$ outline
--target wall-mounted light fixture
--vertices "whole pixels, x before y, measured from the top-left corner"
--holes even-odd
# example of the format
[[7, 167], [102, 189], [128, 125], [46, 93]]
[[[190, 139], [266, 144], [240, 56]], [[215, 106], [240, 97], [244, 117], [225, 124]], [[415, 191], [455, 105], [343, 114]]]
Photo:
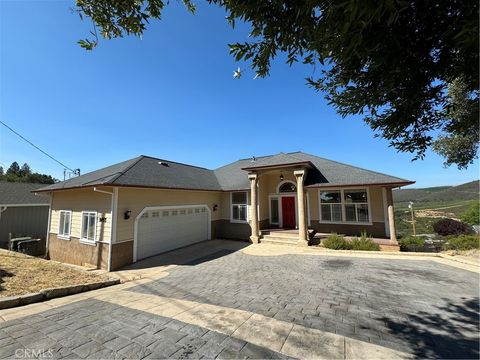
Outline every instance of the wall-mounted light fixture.
[[124, 213], [124, 219], [127, 220], [130, 218], [131, 212], [130, 210], [126, 210]]
[[282, 171], [280, 175], [280, 180], [283, 181], [284, 180], [284, 176]]
[[217, 211], [218, 207], [217, 203], [216, 205], [215, 203], [213, 206], [213, 211]]
[[99, 218], [99, 222], [104, 223], [106, 223], [107, 219], [104, 215], [103, 217], [101, 217]]

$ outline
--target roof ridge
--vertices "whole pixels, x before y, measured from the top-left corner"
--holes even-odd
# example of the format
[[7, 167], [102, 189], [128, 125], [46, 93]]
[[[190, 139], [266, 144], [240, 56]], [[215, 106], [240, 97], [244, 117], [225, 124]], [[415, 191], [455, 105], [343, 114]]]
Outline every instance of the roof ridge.
[[270, 154], [270, 155], [254, 156], [247, 158], [244, 158], [236, 160], [234, 163], [239, 161], [250, 160], [254, 157], [257, 159], [262, 158], [272, 157], [276, 155], [279, 155], [277, 154]]
[[309, 156], [315, 157], [331, 162], [342, 165], [347, 166], [365, 171], [367, 171], [371, 173], [374, 173], [385, 176], [392, 177], [402, 180], [409, 181], [411, 181], [406, 179], [391, 175], [377, 171], [368, 169], [361, 167], [345, 163], [339, 161], [333, 160], [318, 156], [303, 152], [298, 152]]
[[207, 170], [212, 171], [214, 170], [208, 168], [190, 164], [178, 162], [176, 161], [165, 159], [160, 158], [146, 155], [140, 155], [140, 157], [153, 159], [156, 160], [163, 161], [180, 165]]
[[[122, 171], [117, 172], [120, 173], [110, 181], [110, 183], [114, 183], [117, 180], [128, 171], [141, 160], [143, 159], [144, 155], [141, 155], [136, 158], [136, 159], [132, 164], [128, 166]], [[105, 178], [109, 176], [107, 176], [102, 177]], [[99, 179], [101, 179], [100, 177]]]

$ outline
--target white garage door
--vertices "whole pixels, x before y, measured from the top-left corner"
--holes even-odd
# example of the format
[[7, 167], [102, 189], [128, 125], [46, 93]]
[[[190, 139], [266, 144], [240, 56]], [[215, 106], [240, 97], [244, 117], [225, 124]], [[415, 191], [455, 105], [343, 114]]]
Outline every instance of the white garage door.
[[163, 207], [153, 208], [146, 208], [141, 216], [138, 220], [137, 229], [137, 260], [202, 241], [209, 239], [209, 212], [205, 205], [192, 206]]

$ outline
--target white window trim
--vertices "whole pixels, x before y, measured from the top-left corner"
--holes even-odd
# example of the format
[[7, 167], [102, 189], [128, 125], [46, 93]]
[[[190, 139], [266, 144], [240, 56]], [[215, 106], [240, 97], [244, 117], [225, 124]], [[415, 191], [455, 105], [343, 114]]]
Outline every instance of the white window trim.
[[[297, 192], [291, 192], [289, 193], [274, 193], [268, 195], [269, 209], [269, 222], [273, 225], [278, 225], [281, 229], [283, 226], [282, 201], [282, 197], [295, 197], [295, 208], [296, 224], [296, 228], [298, 228], [298, 209]], [[278, 198], [278, 206], [279, 222], [275, 223], [271, 222], [272, 217], [271, 206], [271, 198]], [[307, 219], [308, 226], [311, 226], [311, 221], [310, 210], [311, 212], [309, 196], [308, 190], [306, 193], [306, 199], [307, 207], [306, 211]]]
[[[72, 220], [72, 210], [59, 210], [58, 213], [59, 213], [58, 218], [59, 219], [58, 230], [57, 238], [59, 239], [66, 240], [71, 240], [71, 236]], [[60, 227], [61, 221], [60, 222], [62, 212], [67, 213], [69, 213], [70, 217], [69, 228], [68, 236], [67, 234], [61, 234], [60, 231], [61, 231]]]
[[[80, 238], [80, 242], [84, 244], [93, 245], [95, 245], [96, 241], [97, 234], [96, 233], [97, 229], [98, 213], [97, 211], [82, 211], [81, 216]], [[93, 213], [95, 214], [94, 231], [94, 239], [92, 240], [87, 239], [82, 237], [83, 224], [84, 220], [84, 214], [91, 214]]]
[[[249, 212], [249, 195], [248, 191], [232, 191], [234, 192], [230, 192], [230, 222], [233, 223], [240, 223], [244, 224], [248, 223], [250, 219]], [[246, 220], [243, 220], [233, 219], [233, 206], [236, 205], [244, 205], [242, 204], [233, 204], [233, 193], [245, 193], [246, 195], [246, 205], [245, 203], [246, 209]]]
[[[320, 188], [318, 191], [319, 216], [319, 223], [328, 224], [334, 224], [357, 225], [373, 225], [372, 219], [371, 206], [371, 198], [370, 196], [369, 187], [357, 187], [353, 187], [337, 188]], [[321, 206], [322, 204], [320, 196], [321, 192], [332, 191], [340, 191], [341, 196], [342, 218], [346, 219], [345, 209], [346, 201], [345, 203], [344, 192], [346, 190], [366, 190], [367, 194], [368, 215], [369, 219], [367, 222], [337, 221], [326, 221], [322, 220]], [[339, 204], [338, 202], [334, 204]]]
[[295, 187], [295, 189], [297, 189], [297, 185], [294, 181], [290, 180], [283, 180], [277, 185], [276, 192], [278, 194], [293, 194], [297, 192], [296, 190], [292, 192], [280, 192], [280, 189], [282, 185], [286, 183], [290, 183], [294, 185]]
[[[280, 203], [281, 199], [279, 196], [275, 195], [269, 195], [269, 220], [270, 224], [275, 225], [279, 225], [281, 220], [280, 217]], [[278, 222], [273, 222], [272, 219], [272, 203], [271, 205], [272, 199], [276, 199], [277, 201], [277, 208], [278, 218]]]

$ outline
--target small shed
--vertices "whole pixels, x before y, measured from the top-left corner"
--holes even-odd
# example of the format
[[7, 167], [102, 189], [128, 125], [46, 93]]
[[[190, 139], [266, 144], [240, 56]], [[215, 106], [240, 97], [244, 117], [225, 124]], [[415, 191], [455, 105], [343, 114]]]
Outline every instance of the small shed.
[[24, 236], [29, 236], [37, 238], [45, 238], [47, 233], [49, 211], [50, 205], [50, 197], [40, 194], [36, 195], [34, 191], [44, 185], [40, 184], [7, 182], [0, 182], [0, 248], [8, 248], [9, 234], [11, 234], [15, 237]]

